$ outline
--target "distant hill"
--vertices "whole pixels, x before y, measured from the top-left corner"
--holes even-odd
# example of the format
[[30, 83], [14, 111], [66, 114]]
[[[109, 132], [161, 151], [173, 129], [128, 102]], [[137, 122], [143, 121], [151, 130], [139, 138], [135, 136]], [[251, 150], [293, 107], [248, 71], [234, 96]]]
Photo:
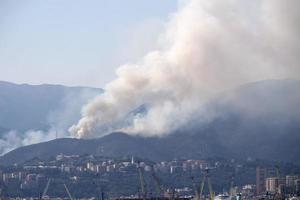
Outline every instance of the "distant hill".
[[[77, 155], [90, 154], [114, 157], [124, 156], [129, 155], [127, 156], [133, 155], [139, 157], [148, 158], [154, 160], [159, 160], [170, 159], [175, 156], [172, 147], [172, 145], [179, 142], [173, 136], [164, 139], [156, 138], [148, 138], [132, 136], [122, 133], [117, 132], [97, 139], [82, 139], [64, 138], [22, 147], [14, 150], [0, 157], [0, 165], [7, 165], [17, 163], [21, 163], [36, 157], [46, 159], [57, 155], [61, 153], [68, 155]], [[181, 147], [185, 146], [184, 141], [182, 141]], [[188, 145], [186, 148], [190, 148]]]
[[295, 162], [299, 163], [300, 147], [300, 81], [288, 80], [268, 80], [244, 85], [234, 90], [225, 93], [217, 97], [207, 105], [207, 112], [214, 113], [215, 117], [206, 122], [198, 120], [198, 116], [188, 124], [175, 132], [163, 138], [147, 138], [132, 136], [122, 133], [113, 133], [102, 138], [85, 140], [71, 139], [59, 139], [47, 142], [19, 148], [8, 153], [0, 158], [0, 164], [8, 164], [24, 162], [35, 157], [46, 158], [62, 153], [67, 154], [91, 154], [107, 156], [117, 156], [132, 155], [157, 160], [180, 158], [193, 158], [197, 159], [215, 157], [236, 158], [236, 159], [249, 157], [254, 158]]
[[64, 112], [66, 108], [69, 108], [68, 112], [78, 113], [79, 116], [79, 110], [84, 103], [91, 97], [102, 92], [102, 89], [83, 87], [67, 87], [59, 85], [51, 85], [47, 84], [39, 85], [17, 84], [1, 81], [0, 82], [0, 127], [5, 127], [6, 130], [15, 130], [24, 131], [30, 129], [47, 129], [55, 117], [59, 117], [59, 111]]

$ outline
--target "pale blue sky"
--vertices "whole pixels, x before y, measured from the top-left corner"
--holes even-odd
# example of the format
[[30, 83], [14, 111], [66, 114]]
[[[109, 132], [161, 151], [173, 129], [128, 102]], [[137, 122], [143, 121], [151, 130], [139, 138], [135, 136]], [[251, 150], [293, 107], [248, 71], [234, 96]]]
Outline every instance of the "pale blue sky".
[[22, 83], [38, 84], [45, 83], [51, 83], [69, 85], [80, 85], [101, 87], [115, 77], [114, 71], [120, 64], [135, 60], [140, 57], [155, 46], [155, 39], [163, 29], [164, 22], [168, 19], [169, 14], [176, 10], [177, 4], [176, 0], [58, 0], [0, 0], [0, 80]]

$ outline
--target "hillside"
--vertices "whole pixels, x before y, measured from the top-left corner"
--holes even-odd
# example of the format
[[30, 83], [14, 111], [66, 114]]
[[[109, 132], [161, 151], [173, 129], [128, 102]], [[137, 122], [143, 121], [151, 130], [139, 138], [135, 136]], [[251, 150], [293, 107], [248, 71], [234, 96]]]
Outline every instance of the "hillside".
[[9, 164], [21, 162], [37, 157], [45, 158], [54, 156], [60, 153], [69, 154], [83, 154], [87, 153], [91, 154], [107, 156], [118, 156], [131, 155], [149, 158], [149, 159], [158, 160], [180, 158], [194, 158], [196, 159], [214, 157], [237, 158], [248, 158], [246, 157], [295, 162], [299, 162], [298, 157], [300, 154], [300, 110], [299, 106], [300, 98], [300, 81], [284, 80], [281, 81], [271, 80], [244, 85], [234, 90], [223, 94], [207, 105], [207, 110], [216, 114], [211, 120], [205, 122], [198, 120], [198, 116], [188, 124], [175, 132], [163, 138], [147, 138], [131, 136], [121, 133], [113, 133], [102, 138], [85, 140], [71, 139], [59, 139], [47, 142], [19, 148], [8, 153], [0, 158], [0, 164]]
[[[154, 160], [159, 160], [170, 159], [176, 156], [169, 145], [176, 144], [176, 139], [172, 136], [163, 139], [157, 138], [147, 138], [132, 136], [130, 136], [124, 133], [117, 132], [97, 139], [82, 139], [64, 138], [22, 147], [14, 150], [0, 157], [0, 165], [4, 165], [17, 163], [21, 163], [32, 158], [37, 157], [46, 159], [57, 155], [61, 153], [68, 155], [75, 155], [90, 154], [114, 157], [124, 156], [129, 155], [127, 156], [133, 155], [139, 157], [148, 158]], [[188, 141], [182, 141], [181, 145], [183, 148]]]

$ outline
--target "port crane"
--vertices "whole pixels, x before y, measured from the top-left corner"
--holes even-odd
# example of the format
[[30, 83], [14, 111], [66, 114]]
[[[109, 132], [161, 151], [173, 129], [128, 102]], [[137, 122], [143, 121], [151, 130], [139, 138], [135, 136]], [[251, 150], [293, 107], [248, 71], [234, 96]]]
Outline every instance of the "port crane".
[[104, 181], [108, 182], [108, 180], [100, 180], [99, 175], [99, 173], [97, 173], [96, 176], [98, 178], [95, 178], [99, 181], [99, 185], [98, 182], [94, 180], [92, 183], [93, 183], [93, 186], [94, 184], [96, 188], [96, 192], [98, 195], [98, 199], [100, 200], [104, 200], [104, 192], [102, 187], [100, 183], [100, 181]]
[[45, 188], [42, 194], [41, 199], [45, 199], [49, 196], [47, 196], [47, 191], [48, 191], [51, 180], [50, 178], [49, 178]]
[[160, 179], [159, 178], [156, 174], [153, 166], [151, 166], [151, 175], [153, 178], [155, 182], [158, 195], [161, 196], [159, 195], [163, 195], [167, 192], [166, 191], [164, 187], [161, 183]]
[[195, 193], [195, 195], [194, 199], [196, 200], [200, 200], [200, 197], [199, 192], [196, 185], [195, 181], [194, 176], [191, 177], [193, 189]]
[[137, 166], [139, 175], [141, 190], [143, 200], [146, 200], [147, 198], [147, 194], [145, 181], [143, 171], [141, 167], [139, 162], [138, 161]]
[[[42, 200], [44, 199], [48, 199], [50, 197], [48, 196], [47, 195], [47, 191], [48, 193], [49, 186], [51, 182], [51, 178], [49, 178], [46, 185], [41, 197]], [[74, 200], [73, 199], [69, 190], [67, 186], [65, 185], [67, 184], [63, 184], [67, 194], [68, 194], [68, 195], [70, 199], [70, 200]]]
[[70, 199], [70, 200], [74, 200], [73, 199], [67, 186], [66, 185], [65, 183], [64, 185], [65, 189]]
[[204, 176], [201, 183], [200, 188], [200, 195], [199, 193], [200, 198], [202, 197], [203, 189], [204, 189], [205, 181], [207, 181], [209, 191], [210, 195], [210, 200], [214, 200], [214, 194], [211, 183], [209, 171], [211, 169], [207, 168], [204, 171]]

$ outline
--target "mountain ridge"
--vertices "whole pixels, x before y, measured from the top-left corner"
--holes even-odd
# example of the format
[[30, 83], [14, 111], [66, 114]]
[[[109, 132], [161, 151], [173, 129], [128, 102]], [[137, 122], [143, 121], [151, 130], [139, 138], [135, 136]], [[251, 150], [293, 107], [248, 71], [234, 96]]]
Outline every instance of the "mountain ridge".
[[56, 112], [63, 107], [66, 107], [69, 99], [74, 98], [74, 101], [80, 106], [84, 105], [86, 100], [104, 91], [102, 89], [83, 87], [68, 87], [61, 85], [42, 84], [40, 85], [18, 84], [8, 82], [4, 81], [0, 81], [0, 126], [6, 129], [11, 130], [23, 131], [39, 129], [45, 130], [50, 126], [49, 121], [49, 116], [52, 112]]
[[217, 115], [207, 123], [197, 121], [198, 116], [190, 123], [168, 135], [160, 138], [154, 137], [149, 138], [138, 136], [133, 136], [122, 133], [112, 133], [101, 138], [89, 139], [63, 139], [53, 140], [49, 142], [19, 148], [8, 153], [0, 157], [0, 164], [8, 164], [21, 163], [34, 157], [47, 158], [61, 153], [68, 154], [91, 154], [105, 156], [132, 156], [143, 157], [155, 160], [165, 160], [186, 158], [189, 159], [203, 159], [216, 156], [230, 159], [233, 158], [237, 159], [250, 157], [253, 158], [294, 162], [298, 162], [298, 156], [300, 153], [300, 110], [299, 106], [300, 98], [300, 81], [296, 80], [268, 80], [244, 85], [236, 89], [225, 94], [209, 103], [208, 110], [211, 110]]

